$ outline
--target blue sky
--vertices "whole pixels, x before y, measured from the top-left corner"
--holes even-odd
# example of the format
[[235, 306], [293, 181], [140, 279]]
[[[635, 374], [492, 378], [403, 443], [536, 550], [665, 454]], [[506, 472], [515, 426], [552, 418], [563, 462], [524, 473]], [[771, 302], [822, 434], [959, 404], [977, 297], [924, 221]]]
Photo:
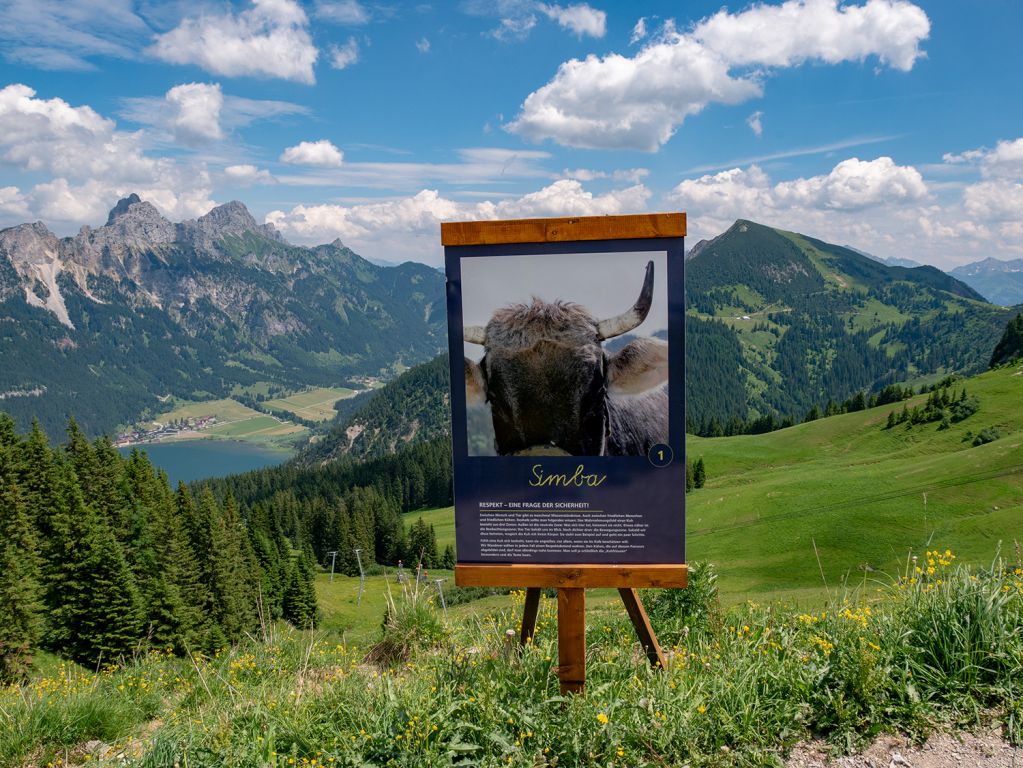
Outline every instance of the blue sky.
[[689, 214], [690, 242], [718, 234], [739, 216], [888, 255], [949, 267], [987, 257], [1023, 257], [1023, 100], [1021, 95], [1023, 4], [1010, 0], [977, 3], [892, 0], [792, 0], [760, 4], [565, 2], [514, 0], [376, 4], [359, 0], [270, 0], [226, 2], [100, 0], [0, 0], [0, 227], [40, 218], [62, 236], [101, 223], [117, 198], [135, 190], [173, 220], [199, 216], [215, 204], [240, 198], [260, 221], [271, 221], [294, 243], [326, 242], [338, 237], [367, 257], [440, 263], [440, 220], [684, 210]]

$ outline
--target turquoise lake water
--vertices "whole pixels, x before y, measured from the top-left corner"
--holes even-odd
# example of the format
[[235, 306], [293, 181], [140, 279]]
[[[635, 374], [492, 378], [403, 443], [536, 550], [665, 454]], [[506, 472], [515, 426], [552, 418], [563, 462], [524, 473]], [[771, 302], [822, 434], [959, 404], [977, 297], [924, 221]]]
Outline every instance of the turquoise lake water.
[[[292, 453], [272, 450], [237, 441], [207, 440], [191, 440], [179, 442], [146, 444], [137, 447], [147, 453], [153, 465], [166, 471], [172, 488], [180, 481], [186, 482], [244, 472], [263, 467], [278, 464], [290, 458]], [[128, 455], [132, 448], [120, 448], [121, 455]]]

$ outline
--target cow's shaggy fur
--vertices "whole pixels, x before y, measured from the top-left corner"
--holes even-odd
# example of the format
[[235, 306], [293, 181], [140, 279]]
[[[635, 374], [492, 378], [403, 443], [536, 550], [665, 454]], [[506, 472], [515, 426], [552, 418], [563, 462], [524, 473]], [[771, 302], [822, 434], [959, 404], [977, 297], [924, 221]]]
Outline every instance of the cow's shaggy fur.
[[623, 378], [658, 360], [649, 350], [661, 342], [636, 340], [613, 356], [606, 356], [598, 337], [598, 322], [584, 306], [570, 302], [545, 302], [535, 297], [530, 304], [515, 304], [496, 310], [486, 327], [486, 354], [479, 377], [474, 364], [467, 362], [467, 385], [483, 384], [494, 410], [494, 423], [499, 452], [521, 450], [540, 445], [552, 445], [580, 454], [645, 455], [654, 444], [667, 442], [667, 386], [660, 385], [638, 394], [615, 393], [613, 377], [620, 373]]

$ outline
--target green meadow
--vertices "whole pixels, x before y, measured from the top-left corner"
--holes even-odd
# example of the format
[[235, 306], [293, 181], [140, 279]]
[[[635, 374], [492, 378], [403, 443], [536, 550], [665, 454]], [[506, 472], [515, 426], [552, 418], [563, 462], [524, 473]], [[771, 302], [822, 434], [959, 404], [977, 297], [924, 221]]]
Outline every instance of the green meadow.
[[327, 421], [333, 418], [336, 412], [334, 406], [338, 400], [349, 398], [357, 394], [356, 390], [343, 387], [316, 387], [281, 397], [265, 401], [264, 405], [270, 409], [289, 412], [301, 418], [316, 421]]
[[[1010, 554], [1023, 532], [1023, 366], [989, 372], [951, 385], [979, 398], [980, 411], [942, 431], [937, 422], [885, 429], [889, 411], [902, 411], [903, 402], [836, 416], [763, 435], [686, 439], [689, 457], [703, 457], [707, 468], [707, 484], [687, 497], [687, 559], [715, 563], [722, 591], [727, 600], [790, 598], [817, 601], [830, 592], [859, 587], [903, 570], [911, 553], [919, 556], [929, 548], [952, 548], [962, 560], [979, 565], [988, 562], [999, 547]], [[986, 445], [972, 446], [976, 433], [993, 426], [1002, 436]], [[928, 396], [920, 394], [906, 403], [910, 408], [924, 403]]]
[[[688, 561], [712, 562], [720, 575], [719, 586], [724, 602], [787, 600], [816, 605], [847, 589], [873, 589], [872, 583], [903, 571], [909, 558], [930, 548], [952, 548], [965, 563], [986, 564], [999, 549], [1010, 555], [1023, 532], [1023, 366], [996, 370], [953, 383], [952, 388], [979, 397], [980, 411], [942, 431], [937, 423], [885, 428], [889, 412], [924, 404], [927, 394], [902, 402], [814, 421], [763, 435], [687, 439], [688, 456], [705, 459], [707, 484], [686, 497]], [[439, 549], [454, 541], [453, 509], [449, 507], [405, 514], [406, 526], [419, 517], [434, 526]], [[979, 431], [994, 426], [1002, 437], [974, 448], [972, 440]]]

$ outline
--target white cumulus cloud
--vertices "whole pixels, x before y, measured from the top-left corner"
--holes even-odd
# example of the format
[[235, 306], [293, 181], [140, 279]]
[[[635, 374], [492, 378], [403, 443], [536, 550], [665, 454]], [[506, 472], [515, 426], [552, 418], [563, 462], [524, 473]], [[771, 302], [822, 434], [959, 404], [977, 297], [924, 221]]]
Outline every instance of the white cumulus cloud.
[[1023, 179], [1023, 138], [1018, 138], [1014, 140], [1006, 140], [998, 141], [994, 149], [982, 148], [971, 149], [961, 153], [947, 153], [942, 157], [945, 163], [956, 165], [974, 165], [979, 166], [981, 174], [986, 178], [1006, 178]]
[[[892, 253], [900, 241], [908, 250], [919, 233], [920, 207], [929, 204], [930, 193], [919, 171], [912, 166], [897, 165], [890, 157], [881, 157], [867, 161], [851, 158], [839, 162], [826, 174], [774, 182], [757, 164], [681, 181], [667, 196], [669, 203], [688, 213], [693, 237], [697, 239], [718, 234], [739, 218], [754, 220], [764, 224], [799, 231], [837, 243], [848, 243], [877, 252]], [[913, 256], [906, 249], [898, 255]]]
[[337, 168], [341, 166], [343, 161], [343, 153], [329, 140], [324, 139], [312, 142], [305, 141], [286, 149], [279, 158], [281, 162], [296, 165], [303, 165], [322, 168]]
[[228, 166], [224, 168], [224, 175], [229, 181], [239, 185], [267, 184], [274, 183], [275, 179], [268, 171], [251, 164], [239, 164]]
[[31, 188], [21, 190], [18, 207], [47, 222], [83, 224], [105, 219], [107, 210], [118, 198], [130, 192], [137, 192], [153, 202], [169, 217], [183, 218], [203, 213], [213, 205], [209, 175], [203, 164], [146, 154], [145, 133], [118, 130], [114, 121], [102, 116], [89, 106], [73, 106], [60, 98], [42, 99], [28, 85], [14, 84], [0, 89], [0, 159], [20, 170], [49, 177]]
[[251, 7], [239, 13], [207, 14], [183, 19], [178, 27], [158, 36], [150, 51], [157, 57], [172, 64], [195, 64], [213, 73], [229, 77], [246, 76], [278, 78], [311, 84], [315, 82], [313, 67], [319, 54], [310, 37], [307, 16], [296, 0], [254, 0]]
[[371, 16], [366, 7], [356, 0], [321, 0], [315, 6], [314, 15], [323, 20], [345, 26], [361, 26], [370, 22]]
[[761, 136], [763, 132], [762, 119], [764, 113], [758, 110], [749, 116], [746, 121], [747, 124], [756, 136]]
[[420, 53], [425, 54], [429, 52], [431, 47], [429, 39], [424, 36], [420, 40], [415, 43], [416, 48]]
[[350, 37], [344, 44], [332, 46], [330, 50], [330, 63], [332, 68], [337, 69], [344, 69], [358, 62], [359, 60], [359, 46], [355, 37]]
[[1023, 221], [1023, 184], [1003, 179], [980, 182], [969, 186], [963, 192], [964, 207], [968, 215], [974, 219], [991, 222], [1016, 222]]
[[920, 44], [929, 35], [930, 23], [924, 11], [905, 0], [868, 0], [861, 6], [839, 6], [837, 0], [790, 0], [779, 6], [756, 5], [735, 15], [724, 10], [698, 23], [690, 32], [680, 33], [667, 23], [660, 34], [631, 58], [614, 53], [563, 62], [550, 82], [527, 96], [517, 117], [505, 128], [535, 142], [550, 139], [567, 146], [590, 148], [630, 148], [652, 151], [667, 142], [684, 120], [712, 103], [735, 104], [761, 95], [768, 68], [792, 67], [808, 61], [835, 63], [877, 57], [882, 64], [908, 71], [922, 54]]
[[666, 142], [686, 117], [699, 112], [711, 101], [734, 104], [760, 95], [762, 90], [758, 80], [731, 77], [725, 62], [692, 39], [680, 35], [674, 42], [649, 45], [632, 58], [613, 53], [603, 57], [592, 55], [583, 60], [573, 59], [560, 65], [558, 72], [550, 82], [528, 96], [518, 117], [506, 126], [511, 131], [532, 140], [552, 139], [563, 145], [588, 148], [632, 148], [653, 151]]
[[391, 259], [413, 258], [436, 264], [440, 262], [439, 226], [442, 221], [466, 219], [491, 219], [541, 216], [598, 215], [640, 212], [650, 197], [650, 191], [640, 185], [596, 195], [584, 189], [577, 180], [562, 179], [532, 193], [499, 201], [463, 202], [444, 197], [437, 190], [425, 189], [410, 197], [350, 205], [331, 204], [294, 206], [290, 211], [275, 210], [265, 218], [287, 236], [303, 242], [324, 242], [339, 238], [365, 255]]
[[870, 161], [862, 161], [856, 158], [850, 158], [839, 163], [826, 175], [778, 183], [773, 190], [778, 205], [850, 211], [855, 211], [874, 206], [916, 202], [926, 197], [928, 191], [920, 172], [912, 166], [897, 166], [890, 157], [881, 157]]
[[219, 122], [224, 99], [219, 84], [190, 83], [173, 87], [166, 94], [165, 99], [172, 108], [171, 127], [177, 140], [186, 144], [195, 144], [222, 139], [224, 135]]
[[643, 39], [647, 36], [647, 32], [646, 17], [640, 17], [634, 26], [630, 36], [630, 44], [635, 44]]
[[733, 65], [789, 67], [811, 60], [834, 64], [846, 61], [861, 61], [875, 55], [882, 63], [907, 72], [923, 54], [919, 45], [930, 33], [930, 20], [921, 8], [904, 0], [868, 0], [862, 5], [839, 5], [838, 0], [789, 0], [779, 5], [757, 4], [736, 15], [723, 10], [697, 24], [691, 34], [698, 41], [716, 52]]
[[0, 187], [0, 213], [4, 214], [12, 219], [23, 219], [28, 218], [30, 214], [28, 204], [18, 187], [14, 186]]
[[541, 3], [537, 9], [552, 20], [557, 22], [561, 27], [569, 30], [580, 37], [585, 35], [596, 38], [603, 38], [606, 33], [606, 12], [595, 9], [584, 3], [565, 6], [561, 6], [554, 4], [549, 5]]

